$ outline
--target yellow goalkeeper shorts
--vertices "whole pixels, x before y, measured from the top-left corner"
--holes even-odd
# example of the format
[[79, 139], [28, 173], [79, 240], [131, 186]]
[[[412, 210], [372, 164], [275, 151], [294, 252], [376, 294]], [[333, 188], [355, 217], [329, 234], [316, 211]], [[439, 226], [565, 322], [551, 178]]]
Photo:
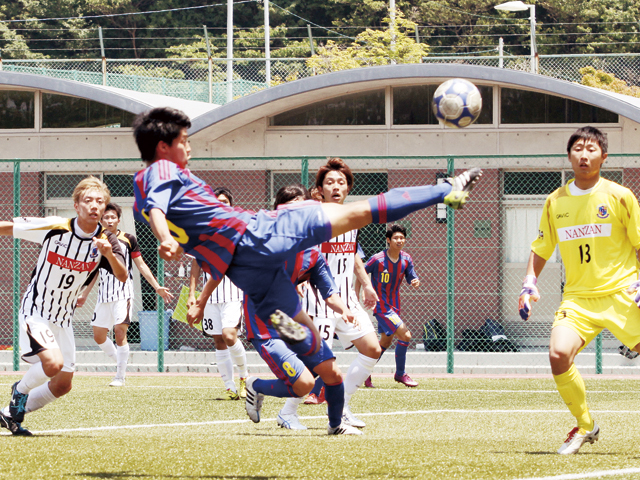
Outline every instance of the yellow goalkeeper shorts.
[[573, 329], [584, 341], [583, 348], [589, 344], [604, 328], [608, 329], [613, 335], [625, 345], [632, 349], [640, 343], [640, 309], [633, 300], [632, 296], [623, 291], [612, 295], [592, 298], [580, 297], [565, 297], [555, 315], [553, 327], [561, 325]]

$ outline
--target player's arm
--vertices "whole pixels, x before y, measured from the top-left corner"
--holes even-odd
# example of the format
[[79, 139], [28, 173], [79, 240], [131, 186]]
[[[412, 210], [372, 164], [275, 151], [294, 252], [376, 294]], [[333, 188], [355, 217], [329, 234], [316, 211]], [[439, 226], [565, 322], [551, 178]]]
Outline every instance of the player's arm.
[[353, 323], [356, 327], [360, 327], [356, 317], [346, 305], [338, 293], [334, 293], [325, 299], [326, 304], [335, 312], [339, 314], [345, 322], [349, 323]]
[[409, 256], [408, 260], [408, 264], [407, 268], [405, 272], [405, 277], [407, 281], [413, 288], [418, 289], [420, 286], [420, 281], [415, 271], [414, 265], [412, 260]]
[[149, 212], [149, 223], [155, 236], [159, 240], [160, 244], [158, 248], [159, 252], [161, 258], [168, 261], [176, 260], [180, 258], [183, 252], [182, 248], [179, 244], [173, 237], [170, 232], [165, 213], [160, 208], [152, 208]]
[[197, 285], [200, 278], [201, 270], [195, 258], [192, 259], [190, 275], [189, 288], [189, 292], [188, 297], [187, 304], [189, 308], [196, 303], [196, 295]]
[[370, 278], [365, 269], [364, 264], [359, 256], [355, 255], [354, 271], [357, 281], [359, 281], [364, 289], [364, 293], [363, 306], [369, 309], [374, 308], [379, 299], [372, 285]]
[[200, 323], [203, 318], [205, 305], [213, 292], [222, 281], [222, 277], [218, 280], [214, 280], [211, 276], [205, 285], [198, 299], [194, 305], [190, 306], [187, 315], [187, 321], [191, 327], [195, 323]]
[[0, 236], [13, 236], [13, 226], [14, 226], [13, 222], [7, 221], [0, 221]]
[[139, 271], [147, 281], [154, 289], [156, 293], [166, 301], [173, 299], [174, 297], [170, 292], [168, 288], [160, 286], [153, 274], [141, 256], [139, 256], [132, 258], [135, 264]]
[[100, 253], [108, 262], [114, 275], [119, 281], [124, 283], [128, 278], [128, 272], [124, 262], [124, 257], [117, 238], [109, 232], [106, 232], [106, 238], [100, 238], [94, 237], [93, 240]]
[[76, 303], [76, 308], [81, 308], [85, 303], [93, 287], [97, 281], [98, 275], [94, 275], [90, 282], [83, 287], [79, 296]]
[[524, 321], [528, 320], [531, 314], [531, 301], [536, 302], [539, 300], [540, 296], [537, 286], [537, 279], [546, 264], [546, 260], [532, 251], [531, 252], [527, 267], [526, 275], [524, 279], [518, 302], [519, 314]]

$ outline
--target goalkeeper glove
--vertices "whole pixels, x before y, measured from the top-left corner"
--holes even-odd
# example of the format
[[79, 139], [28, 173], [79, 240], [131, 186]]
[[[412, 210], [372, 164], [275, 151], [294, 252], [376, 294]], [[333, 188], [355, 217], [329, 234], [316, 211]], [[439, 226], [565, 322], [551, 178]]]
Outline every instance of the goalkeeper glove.
[[524, 279], [521, 292], [520, 293], [518, 307], [520, 316], [524, 321], [528, 320], [531, 314], [531, 301], [536, 302], [540, 299], [540, 297], [537, 286], [537, 278], [533, 275], [527, 275]]
[[640, 280], [637, 280], [637, 281], [633, 283], [627, 288], [626, 292], [629, 294], [635, 294], [634, 299], [634, 301], [638, 306], [640, 309]]

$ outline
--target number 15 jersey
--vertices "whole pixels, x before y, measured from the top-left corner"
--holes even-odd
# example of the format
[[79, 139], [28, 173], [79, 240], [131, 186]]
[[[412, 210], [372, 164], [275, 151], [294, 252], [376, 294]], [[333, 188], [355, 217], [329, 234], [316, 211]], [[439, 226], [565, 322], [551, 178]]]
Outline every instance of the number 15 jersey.
[[640, 210], [637, 199], [630, 190], [602, 177], [589, 193], [582, 195], [573, 195], [568, 184], [560, 188], [547, 197], [543, 210], [538, 237], [532, 244], [532, 251], [544, 259], [549, 259], [558, 244], [566, 272], [565, 295], [584, 297], [599, 297], [613, 294], [627, 287], [637, 279], [638, 267], [635, 250], [640, 246]]

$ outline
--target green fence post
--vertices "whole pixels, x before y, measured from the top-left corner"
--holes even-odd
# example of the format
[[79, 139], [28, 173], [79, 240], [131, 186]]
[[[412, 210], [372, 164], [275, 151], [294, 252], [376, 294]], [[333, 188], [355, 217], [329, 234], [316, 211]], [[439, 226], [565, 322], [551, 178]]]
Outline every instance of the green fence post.
[[[20, 240], [14, 237], [13, 242], [13, 371], [19, 371], [19, 324], [20, 294], [20, 259], [21, 255], [20, 248]], [[21, 202], [21, 190], [20, 165], [20, 161], [15, 161], [13, 165], [13, 199], [14, 203], [13, 214], [14, 218], [20, 216]]]
[[[157, 295], [157, 307], [158, 333], [157, 366], [158, 372], [164, 372], [164, 336], [165, 320], [164, 301], [161, 296]], [[162, 288], [164, 285], [164, 263], [158, 252], [157, 257], [157, 279], [158, 283]]]
[[307, 157], [303, 157], [301, 161], [301, 184], [305, 186], [305, 187], [309, 187], [308, 183], [309, 181], [309, 160]]
[[603, 374], [602, 363], [602, 332], [596, 337], [595, 346], [595, 374]]
[[[455, 297], [454, 293], [455, 281], [455, 249], [454, 245], [455, 217], [453, 209], [447, 207], [447, 215], [446, 219], [447, 223], [447, 373], [454, 373], [454, 336], [455, 332], [454, 321], [454, 305]], [[447, 165], [448, 175], [453, 177], [454, 171], [454, 157], [447, 157]]]

